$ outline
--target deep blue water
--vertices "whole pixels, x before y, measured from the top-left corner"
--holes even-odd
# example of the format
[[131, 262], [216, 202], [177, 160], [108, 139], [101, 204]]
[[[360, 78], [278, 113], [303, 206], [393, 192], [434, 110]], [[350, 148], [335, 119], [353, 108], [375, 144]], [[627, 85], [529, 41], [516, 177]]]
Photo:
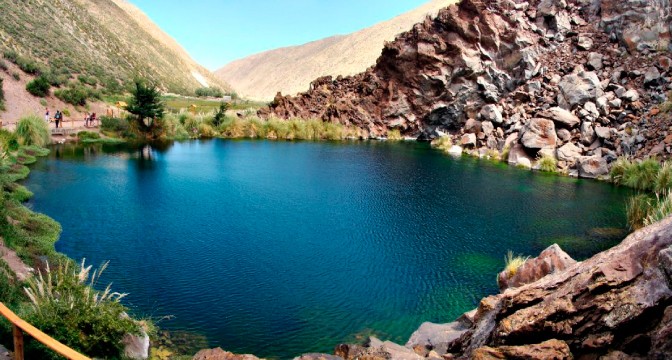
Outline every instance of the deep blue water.
[[130, 293], [125, 302], [139, 315], [158, 317], [171, 314], [175, 318], [159, 323], [164, 328], [205, 334], [211, 346], [220, 346], [231, 351], [286, 358], [313, 351], [330, 352], [336, 344], [371, 334], [403, 343], [423, 321], [448, 322], [477, 305], [482, 296], [497, 293], [496, 274], [503, 266], [506, 250], [534, 256], [554, 241], [560, 242], [569, 253], [582, 259], [612, 244], [614, 240], [595, 228], [624, 228], [624, 207], [627, 191], [602, 183], [537, 174], [474, 159], [453, 159], [431, 149], [426, 144], [369, 142], [333, 143], [212, 140], [176, 143], [155, 148], [101, 145], [56, 147], [49, 158], [38, 161], [26, 185], [37, 195], [28, 205], [55, 218], [65, 229], [56, 249], [75, 259], [85, 258], [92, 264], [111, 261], [105, 280], [113, 282], [113, 290]]

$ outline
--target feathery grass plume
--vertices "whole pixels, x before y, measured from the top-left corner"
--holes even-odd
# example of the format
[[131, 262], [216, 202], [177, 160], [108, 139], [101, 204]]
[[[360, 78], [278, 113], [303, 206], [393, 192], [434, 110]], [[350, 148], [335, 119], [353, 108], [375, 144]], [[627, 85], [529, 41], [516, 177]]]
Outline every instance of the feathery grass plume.
[[663, 220], [672, 214], [672, 196], [670, 196], [670, 191], [666, 189], [666, 191], [656, 195], [655, 205], [652, 206], [646, 218], [643, 222], [643, 226], [648, 226]]
[[546, 172], [550, 172], [552, 173], [557, 171], [557, 161], [555, 157], [549, 155], [545, 155], [538, 159], [538, 160], [540, 168], [541, 171]]
[[654, 186], [660, 167], [659, 162], [654, 158], [649, 158], [626, 168], [623, 179], [623, 184], [638, 190], [651, 190]]
[[[30, 301], [30, 306], [24, 310], [23, 318], [38, 328], [70, 347], [89, 356], [105, 358], [121, 358], [123, 347], [121, 341], [125, 334], [138, 334], [139, 326], [125, 314], [127, 310], [119, 301], [127, 295], [112, 291], [109, 284], [102, 292], [96, 289], [101, 276], [109, 264], [104, 263], [92, 272], [92, 266], [87, 266], [84, 259], [79, 266], [67, 260], [60, 263], [54, 269], [47, 263], [46, 270], [27, 280], [27, 286], [24, 290]], [[49, 358], [51, 355], [38, 345], [27, 345], [27, 353], [32, 352], [30, 358]]]
[[501, 159], [504, 161], [508, 161], [509, 156], [511, 149], [510, 145], [506, 145], [502, 150], [501, 155]]
[[505, 268], [504, 270], [509, 277], [514, 276], [522, 265], [530, 258], [528, 257], [524, 257], [520, 255], [514, 255], [510, 249], [505, 257]]
[[48, 126], [44, 120], [35, 115], [30, 115], [20, 119], [16, 128], [16, 134], [21, 144], [26, 146], [35, 145], [41, 147], [43, 147], [49, 144], [51, 140], [50, 133]]
[[623, 184], [624, 178], [626, 173], [628, 169], [632, 167], [632, 162], [625, 157], [619, 157], [613, 164], [610, 172], [610, 176], [611, 180], [614, 184], [619, 185]]
[[217, 132], [215, 130], [211, 125], [204, 123], [200, 123], [198, 126], [198, 131], [201, 136], [207, 138], [213, 138], [213, 137], [217, 136]]
[[629, 199], [626, 205], [627, 220], [631, 230], [637, 230], [645, 226], [645, 223], [649, 217], [653, 210], [652, 199], [648, 195], [642, 194], [638, 194]]
[[666, 160], [661, 167], [657, 175], [654, 187], [654, 191], [659, 194], [668, 194], [672, 186], [672, 162]]
[[451, 137], [448, 135], [444, 135], [435, 139], [431, 142], [431, 146], [442, 151], [447, 152], [452, 148], [453, 144]]

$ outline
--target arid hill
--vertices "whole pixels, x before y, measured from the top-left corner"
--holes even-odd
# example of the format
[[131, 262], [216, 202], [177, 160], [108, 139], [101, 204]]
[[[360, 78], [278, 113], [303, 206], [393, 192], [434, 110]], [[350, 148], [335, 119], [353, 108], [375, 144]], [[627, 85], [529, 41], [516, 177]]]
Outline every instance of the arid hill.
[[176, 93], [193, 93], [197, 88], [210, 85], [229, 89], [226, 85], [193, 60], [182, 47], [160, 29], [140, 10], [125, 0], [79, 0], [57, 1], [38, 0], [30, 1], [0, 0], [0, 51], [13, 51], [26, 58], [34, 60], [59, 75], [65, 74], [71, 80], [83, 75], [90, 79], [95, 79], [97, 84], [102, 87], [116, 82], [125, 83], [138, 76], [148, 79], [158, 84], [163, 90]]
[[408, 30], [416, 23], [420, 22], [428, 15], [435, 15], [441, 9], [455, 2], [454, 0], [433, 0], [418, 8], [390, 20], [348, 35], [330, 37], [303, 45], [278, 49], [265, 52], [232, 62], [215, 72], [216, 76], [230, 84], [240, 95], [259, 100], [272, 100], [279, 90], [284, 94], [294, 94], [307, 90], [311, 81], [318, 77], [330, 75], [335, 77], [339, 75], [348, 76], [361, 72], [372, 66], [380, 55], [385, 42], [394, 40], [396, 35]]

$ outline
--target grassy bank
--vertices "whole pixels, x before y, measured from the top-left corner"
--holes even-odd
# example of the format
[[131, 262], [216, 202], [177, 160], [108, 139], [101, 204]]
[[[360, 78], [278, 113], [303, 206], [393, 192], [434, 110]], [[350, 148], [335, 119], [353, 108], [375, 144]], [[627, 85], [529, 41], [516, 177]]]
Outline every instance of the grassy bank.
[[[90, 266], [76, 264], [70, 259], [56, 251], [54, 246], [61, 233], [60, 224], [45, 215], [36, 213], [22, 204], [32, 197], [32, 193], [18, 182], [27, 178], [30, 172], [26, 165], [34, 163], [38, 157], [49, 155], [49, 151], [45, 147], [49, 138], [44, 136], [46, 124], [28, 117], [21, 120], [15, 133], [0, 129], [0, 235], [6, 248], [14, 250], [23, 262], [34, 269], [37, 275], [20, 280], [5, 261], [0, 261], [0, 300], [21, 317], [43, 331], [70, 347], [89, 356], [113, 359], [122, 357], [123, 347], [121, 340], [125, 334], [140, 334], [141, 324], [131, 318], [122, 316], [129, 311], [119, 300], [123, 297], [114, 293], [108, 288], [101, 292], [96, 290], [102, 267], [92, 273]], [[56, 359], [60, 357], [34, 340], [28, 339], [25, 346], [26, 358], [37, 359]], [[0, 322], [0, 341], [11, 348], [12, 336], [10, 324], [3, 318]]]

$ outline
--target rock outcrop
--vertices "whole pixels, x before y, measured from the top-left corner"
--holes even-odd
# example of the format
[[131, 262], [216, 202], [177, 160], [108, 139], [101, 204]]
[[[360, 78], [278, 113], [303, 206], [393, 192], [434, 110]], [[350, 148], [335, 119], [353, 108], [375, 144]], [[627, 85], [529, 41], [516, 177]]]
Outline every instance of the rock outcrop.
[[[659, 110], [667, 98], [666, 92], [672, 89], [672, 60], [669, 56], [671, 12], [669, 0], [638, 1], [592, 0], [512, 0], [492, 1], [464, 0], [459, 4], [443, 9], [437, 17], [418, 24], [386, 46], [376, 64], [365, 72], [351, 77], [321, 78], [313, 82], [309, 91], [293, 97], [278, 95], [269, 107], [258, 112], [263, 116], [315, 118], [357, 126], [367, 130], [371, 137], [384, 137], [390, 129], [397, 129], [405, 135], [428, 140], [446, 133], [476, 156], [497, 151], [503, 154], [518, 143], [524, 149], [533, 166], [541, 150], [558, 157], [558, 170], [579, 176], [601, 177], [618, 156], [645, 157], [651, 155], [672, 157], [672, 140], [664, 142], [672, 132], [669, 125], [671, 118]], [[575, 145], [570, 160], [562, 160], [557, 151], [568, 144]], [[579, 158], [586, 158], [590, 167], [581, 169]], [[545, 122], [538, 119], [553, 121], [553, 129]], [[519, 136], [512, 141], [508, 140], [513, 133]]]
[[240, 355], [234, 354], [230, 352], [225, 351], [220, 348], [211, 349], [203, 350], [199, 351], [193, 358], [193, 360], [260, 360], [256, 356], [250, 355]]
[[576, 264], [576, 261], [572, 258], [557, 245], [552, 245], [541, 253], [539, 256], [533, 259], [529, 259], [522, 265], [518, 268], [514, 274], [510, 274], [503, 270], [498, 276], [498, 284], [501, 290], [505, 290], [509, 288], [513, 288], [534, 282], [550, 274], [564, 270], [570, 266]]

